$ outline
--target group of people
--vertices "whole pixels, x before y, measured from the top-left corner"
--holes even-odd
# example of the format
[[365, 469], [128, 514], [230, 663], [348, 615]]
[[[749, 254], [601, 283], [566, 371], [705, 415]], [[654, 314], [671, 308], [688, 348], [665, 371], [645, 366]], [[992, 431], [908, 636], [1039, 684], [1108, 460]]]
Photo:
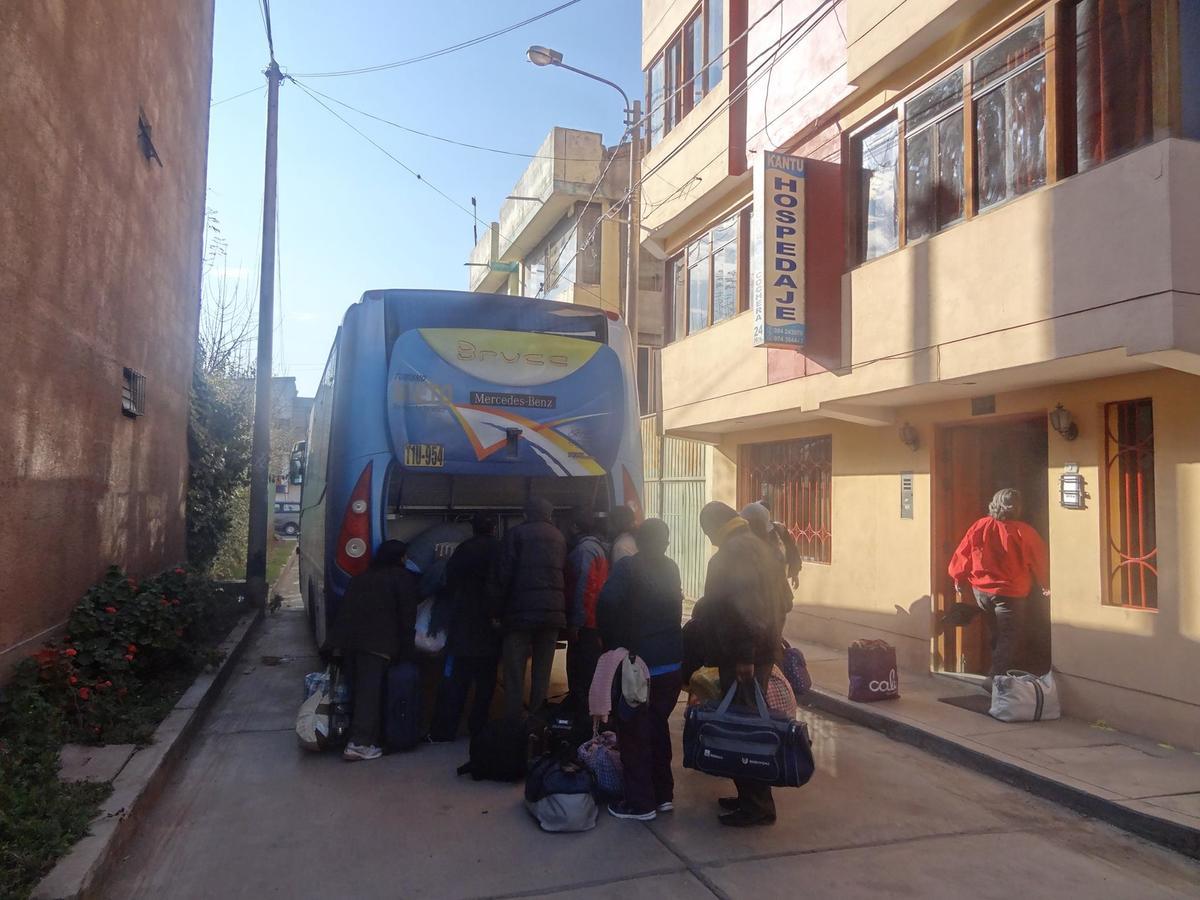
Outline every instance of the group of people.
[[[725, 503], [710, 503], [701, 510], [700, 527], [717, 549], [708, 567], [705, 589], [685, 629], [680, 572], [666, 553], [671, 538], [665, 521], [652, 518], [637, 524], [632, 510], [617, 506], [605, 521], [578, 509], [557, 526], [550, 503], [534, 498], [526, 507], [524, 521], [499, 538], [495, 516], [475, 515], [472, 536], [452, 550], [439, 590], [448, 610], [445, 655], [428, 741], [454, 741], [470, 694], [475, 694], [466, 720], [473, 736], [488, 722], [499, 671], [504, 679], [504, 715], [517, 720], [525, 715], [524, 683], [529, 674], [528, 710], [537, 711], [546, 702], [557, 643], [566, 637], [569, 703], [579, 721], [592, 717], [593, 678], [609, 679], [613, 687], [607, 726], [616, 733], [624, 777], [624, 797], [608, 806], [616, 818], [648, 820], [673, 809], [674, 789], [669, 718], [691, 673], [700, 666], [716, 666], [724, 691], [738, 683], [739, 703], [755, 704], [755, 680], [764, 690], [781, 648], [782, 632], [800, 567], [794, 541], [762, 502], [749, 505], [740, 515]], [[345, 759], [374, 759], [380, 755], [382, 690], [388, 665], [417, 656], [413, 638], [422, 580], [405, 565], [406, 545], [394, 540], [380, 544], [366, 573], [353, 578], [338, 612], [328, 645], [351, 657], [355, 703]], [[776, 814], [769, 786], [738, 780], [736, 796], [720, 799], [720, 822], [734, 827], [773, 824]], [[632, 705], [621, 700], [621, 675], [602, 664], [602, 655], [619, 647], [642, 666], [647, 683], [644, 702]]]

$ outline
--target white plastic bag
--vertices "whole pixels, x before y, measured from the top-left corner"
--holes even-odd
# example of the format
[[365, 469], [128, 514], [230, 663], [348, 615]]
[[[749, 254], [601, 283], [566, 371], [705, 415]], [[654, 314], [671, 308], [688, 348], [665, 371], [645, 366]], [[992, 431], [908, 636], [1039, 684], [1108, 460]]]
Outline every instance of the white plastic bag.
[[996, 675], [993, 680], [990, 715], [999, 720], [1009, 722], [1024, 722], [1057, 719], [1061, 716], [1060, 702], [1052, 672], [1039, 677], [1020, 670], [1010, 670], [1007, 675]]
[[646, 703], [649, 695], [649, 675], [644, 663], [640, 664], [631, 652], [621, 663], [621, 678], [622, 694], [625, 701], [630, 707], [637, 707]]
[[299, 742], [304, 749], [316, 752], [323, 750], [327, 744], [330, 731], [331, 693], [328, 679], [308, 697], [300, 707], [295, 728]]
[[415, 647], [420, 652], [431, 654], [440, 653], [445, 647], [447, 638], [445, 630], [430, 634], [430, 628], [434, 599], [430, 597], [420, 603], [417, 608], [417, 613], [414, 638]]

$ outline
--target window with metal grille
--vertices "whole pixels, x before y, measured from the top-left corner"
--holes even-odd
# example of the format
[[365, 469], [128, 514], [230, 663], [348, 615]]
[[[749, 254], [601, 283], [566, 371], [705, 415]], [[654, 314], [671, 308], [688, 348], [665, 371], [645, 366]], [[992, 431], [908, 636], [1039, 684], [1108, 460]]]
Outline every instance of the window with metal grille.
[[1105, 442], [1108, 588], [1106, 594], [1107, 604], [1142, 609], [1157, 609], [1157, 551], [1155, 509], [1155, 480], [1152, 403], [1148, 398], [1106, 404], [1105, 410]]
[[122, 411], [124, 415], [131, 417], [137, 417], [145, 414], [145, 376], [126, 366], [123, 370], [122, 397]]
[[831, 562], [832, 436], [821, 436], [794, 440], [746, 445], [741, 448], [739, 471], [739, 506], [766, 499], [774, 518], [787, 527], [795, 539], [803, 559], [823, 563]]

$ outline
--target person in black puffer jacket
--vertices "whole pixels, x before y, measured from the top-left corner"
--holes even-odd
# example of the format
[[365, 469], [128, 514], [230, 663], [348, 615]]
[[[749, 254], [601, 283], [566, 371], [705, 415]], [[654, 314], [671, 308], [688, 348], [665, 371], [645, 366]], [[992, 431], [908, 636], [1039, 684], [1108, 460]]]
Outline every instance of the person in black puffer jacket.
[[512, 719], [520, 718], [526, 661], [532, 654], [532, 666], [529, 708], [536, 711], [546, 700], [558, 633], [566, 627], [565, 566], [567, 551], [565, 537], [551, 521], [553, 506], [543, 499], [533, 499], [525, 506], [526, 521], [507, 533], [497, 569], [495, 588], [495, 611], [504, 632], [502, 652], [505, 693], [506, 715]]
[[597, 619], [606, 649], [624, 648], [644, 660], [650, 675], [648, 702], [631, 710], [625, 703], [618, 704], [614, 716], [624, 776], [624, 799], [609, 806], [610, 813], [619, 818], [648, 820], [673, 809], [672, 753], [669, 720], [681, 690], [682, 628], [682, 590], [678, 566], [664, 555], [669, 544], [669, 528], [661, 519], [648, 518], [636, 533], [637, 554], [617, 561], [597, 603]]

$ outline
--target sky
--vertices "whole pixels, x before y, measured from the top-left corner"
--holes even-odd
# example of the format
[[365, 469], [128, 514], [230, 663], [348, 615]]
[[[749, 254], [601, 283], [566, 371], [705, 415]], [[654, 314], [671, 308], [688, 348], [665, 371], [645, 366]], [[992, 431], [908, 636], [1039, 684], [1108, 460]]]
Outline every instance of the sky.
[[[305, 75], [382, 64], [436, 50], [499, 29], [559, 5], [564, 0], [440, 0], [436, 4], [385, 0], [274, 0], [271, 7], [275, 55], [282, 69], [310, 87], [357, 108], [408, 127], [475, 144], [532, 155], [554, 125], [602, 132], [608, 145], [616, 144], [623, 129], [622, 101], [613, 89], [560, 69], [535, 67], [524, 59], [530, 43], [562, 51], [565, 62], [618, 82], [633, 97], [640, 95], [640, 0], [584, 0], [547, 18], [478, 45], [428, 61], [375, 73], [319, 78]], [[278, 270], [275, 327], [274, 374], [295, 376], [301, 396], [313, 394], [342, 315], [364, 290], [383, 288], [467, 289], [467, 257], [474, 244], [471, 217], [429, 188], [433, 184], [467, 208], [476, 196], [482, 231], [531, 160], [459, 147], [414, 135], [324, 101], [429, 183], [424, 184], [287, 80], [280, 89], [278, 188]], [[264, 163], [267, 43], [258, 0], [216, 0], [207, 205], [225, 243], [224, 267], [230, 280], [241, 279], [243, 294], [257, 302]]]

